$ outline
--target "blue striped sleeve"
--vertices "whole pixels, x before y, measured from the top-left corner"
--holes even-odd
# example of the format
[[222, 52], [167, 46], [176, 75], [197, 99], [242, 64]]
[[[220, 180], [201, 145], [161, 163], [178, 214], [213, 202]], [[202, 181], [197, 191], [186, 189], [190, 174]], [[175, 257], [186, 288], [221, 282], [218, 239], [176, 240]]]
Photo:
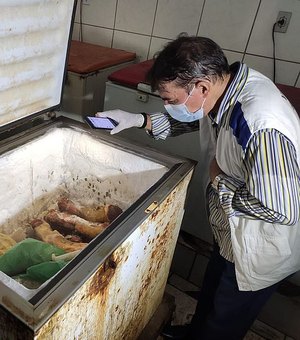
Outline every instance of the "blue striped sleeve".
[[265, 129], [255, 134], [250, 140], [242, 167], [244, 175], [244, 183], [236, 183], [232, 178], [224, 177], [219, 186], [219, 195], [222, 206], [228, 215], [236, 214], [237, 215], [245, 214], [252, 218], [258, 218], [268, 222], [289, 225], [294, 225], [300, 218], [300, 172], [295, 149], [291, 141], [278, 131], [270, 129]]
[[170, 136], [174, 137], [174, 136], [199, 130], [199, 120], [193, 122], [187, 123], [181, 122], [174, 119], [166, 113], [157, 112], [155, 113], [151, 113], [150, 116], [152, 127], [151, 136], [155, 139], [165, 139]]
[[151, 136], [155, 139], [166, 139], [171, 133], [171, 128], [170, 123], [166, 115], [160, 112], [156, 112], [158, 113], [151, 113], [150, 116], [152, 128], [151, 132]]

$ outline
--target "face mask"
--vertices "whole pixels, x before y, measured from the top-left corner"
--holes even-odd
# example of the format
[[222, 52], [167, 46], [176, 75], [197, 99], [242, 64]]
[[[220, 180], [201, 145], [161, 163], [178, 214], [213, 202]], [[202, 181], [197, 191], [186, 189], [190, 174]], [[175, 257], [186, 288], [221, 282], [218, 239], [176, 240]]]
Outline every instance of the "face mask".
[[206, 97], [204, 100], [200, 109], [193, 113], [191, 113], [185, 105], [187, 101], [190, 97], [192, 93], [195, 88], [195, 85], [193, 89], [190, 93], [184, 103], [173, 105], [175, 104], [170, 104], [164, 105], [164, 106], [166, 110], [171, 116], [173, 118], [179, 121], [184, 122], [190, 122], [198, 120], [204, 117], [204, 113], [203, 106], [206, 99]]

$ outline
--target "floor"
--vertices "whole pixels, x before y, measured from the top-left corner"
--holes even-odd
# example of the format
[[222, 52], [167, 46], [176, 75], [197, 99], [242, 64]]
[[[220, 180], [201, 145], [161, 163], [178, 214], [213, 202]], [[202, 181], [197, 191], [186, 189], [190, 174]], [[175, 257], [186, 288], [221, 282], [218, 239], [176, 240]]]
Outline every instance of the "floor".
[[[171, 274], [169, 278], [168, 283], [166, 287], [166, 292], [171, 295], [175, 297], [176, 308], [174, 313], [172, 322], [174, 325], [179, 324], [184, 324], [190, 321], [194, 311], [196, 304], [196, 300], [192, 297], [194, 292], [198, 291], [198, 287], [187, 281], [179, 276], [175, 274]], [[247, 334], [244, 338], [244, 340], [265, 340], [263, 339], [272, 340], [296, 340], [275, 329], [269, 326], [265, 323], [259, 320], [256, 320]], [[161, 340], [164, 338], [160, 337], [156, 340]]]
[[[177, 307], [173, 322], [175, 324], [183, 324], [188, 322], [193, 314], [196, 303], [192, 296], [196, 296], [193, 292], [198, 291], [202, 284], [206, 267], [211, 253], [212, 248], [211, 244], [200, 239], [181, 230], [177, 243], [173, 259], [166, 292], [171, 294], [176, 297], [176, 303]], [[263, 308], [255, 322], [245, 338], [245, 340], [254, 339], [296, 340], [300, 340], [300, 296], [299, 273], [284, 281]]]

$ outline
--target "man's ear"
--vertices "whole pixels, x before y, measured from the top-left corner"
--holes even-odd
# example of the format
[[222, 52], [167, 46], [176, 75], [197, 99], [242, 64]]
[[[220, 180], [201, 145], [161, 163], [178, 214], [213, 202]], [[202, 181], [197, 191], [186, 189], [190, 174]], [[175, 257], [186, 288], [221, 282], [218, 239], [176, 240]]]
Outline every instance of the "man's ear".
[[202, 80], [199, 80], [195, 83], [195, 87], [200, 90], [202, 94], [206, 94], [210, 91], [211, 87], [211, 85], [210, 81], [201, 79]]

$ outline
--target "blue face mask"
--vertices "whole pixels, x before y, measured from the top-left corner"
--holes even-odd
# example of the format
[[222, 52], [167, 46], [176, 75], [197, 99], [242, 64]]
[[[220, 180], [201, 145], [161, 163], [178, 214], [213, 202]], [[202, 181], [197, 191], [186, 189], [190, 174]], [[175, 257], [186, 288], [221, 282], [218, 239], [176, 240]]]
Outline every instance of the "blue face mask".
[[195, 85], [193, 89], [190, 93], [184, 103], [173, 105], [175, 104], [170, 104], [164, 105], [165, 109], [169, 113], [171, 117], [179, 121], [184, 122], [190, 122], [198, 120], [204, 117], [204, 112], [203, 107], [206, 97], [204, 100], [200, 109], [193, 113], [190, 112], [186, 106], [186, 102], [190, 97], [195, 88]]

